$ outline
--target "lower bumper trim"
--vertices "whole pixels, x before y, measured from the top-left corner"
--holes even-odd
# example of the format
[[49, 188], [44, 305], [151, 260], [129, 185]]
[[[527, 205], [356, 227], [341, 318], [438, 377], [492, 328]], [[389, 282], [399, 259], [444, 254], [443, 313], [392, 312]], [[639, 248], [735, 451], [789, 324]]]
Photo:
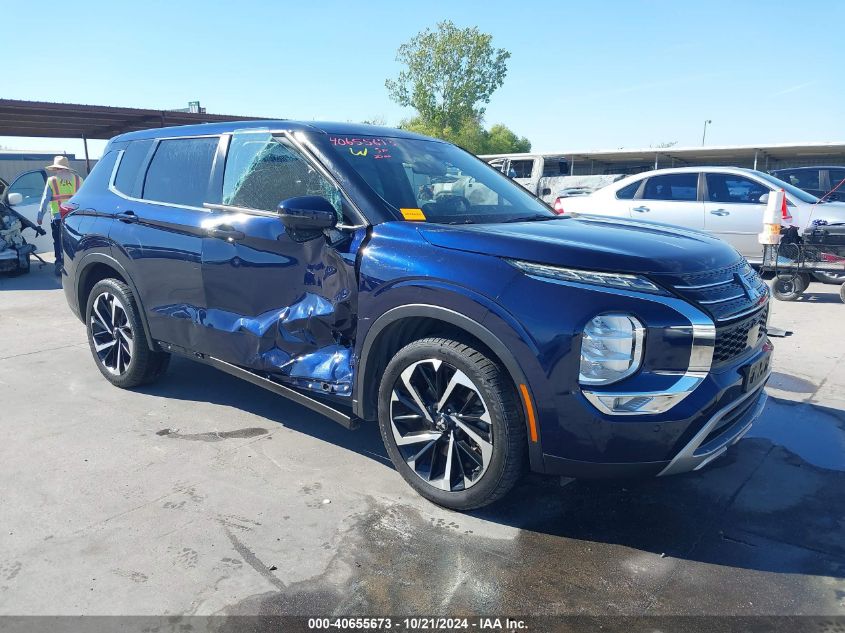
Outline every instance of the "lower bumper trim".
[[558, 475], [580, 479], [616, 479], [653, 477], [668, 465], [668, 461], [652, 462], [635, 462], [629, 463], [609, 462], [588, 462], [563, 458], [546, 454], [543, 457], [543, 474]]
[[[763, 411], [768, 397], [764, 390], [768, 375], [760, 387], [716, 412], [706, 424], [657, 476], [664, 476], [699, 470], [725, 452], [727, 448], [740, 440]], [[732, 414], [736, 414], [737, 410], [741, 411], [737, 418], [725, 425], [723, 420]], [[725, 426], [711, 439], [711, 433], [721, 425]], [[749, 400], [753, 403], [748, 407]]]

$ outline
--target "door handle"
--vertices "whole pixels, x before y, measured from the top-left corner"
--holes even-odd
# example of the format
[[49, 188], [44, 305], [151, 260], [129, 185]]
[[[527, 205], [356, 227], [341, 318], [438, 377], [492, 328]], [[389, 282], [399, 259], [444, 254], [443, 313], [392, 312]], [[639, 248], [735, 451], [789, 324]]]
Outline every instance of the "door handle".
[[632, 212], [633, 211], [641, 213], [648, 212], [651, 210], [648, 207], [644, 206], [638, 206], [640, 207], [636, 207], [632, 208]]
[[131, 210], [127, 210], [118, 214], [118, 218], [121, 222], [130, 224], [133, 223], [138, 223], [139, 219], [135, 213]]
[[221, 225], [209, 229], [207, 234], [211, 237], [233, 241], [245, 239], [245, 233], [234, 228], [228, 225]]
[[725, 216], [730, 215], [730, 212], [724, 209], [716, 209], [710, 211], [710, 214], [717, 216]]

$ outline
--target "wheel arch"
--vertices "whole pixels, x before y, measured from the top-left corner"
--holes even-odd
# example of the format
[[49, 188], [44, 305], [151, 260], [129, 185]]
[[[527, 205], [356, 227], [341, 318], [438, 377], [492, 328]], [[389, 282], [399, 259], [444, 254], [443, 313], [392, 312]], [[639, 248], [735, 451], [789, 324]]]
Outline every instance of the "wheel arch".
[[91, 289], [102, 279], [115, 278], [128, 285], [131, 290], [139, 312], [139, 317], [143, 327], [150, 349], [155, 350], [155, 344], [150, 334], [145, 311], [143, 307], [139, 293], [131, 277], [123, 266], [115, 259], [105, 253], [90, 253], [83, 258], [78, 267], [74, 295], [76, 299], [81, 320], [85, 321], [85, 310]]
[[[376, 420], [377, 414], [378, 375], [380, 376], [395, 353], [409, 343], [435, 333], [458, 336], [476, 343], [506, 370], [516, 392], [517, 399], [521, 404], [526, 427], [526, 435], [529, 439], [529, 455], [532, 469], [537, 470], [542, 462], [542, 452], [538, 435], [533, 441], [529, 421], [530, 416], [536, 417], [536, 402], [527, 405], [519, 386], [524, 384], [532, 401], [531, 388], [521, 367], [508, 347], [491, 331], [479, 322], [453, 310], [439, 306], [423, 304], [410, 304], [393, 308], [377, 318], [367, 332], [360, 350], [358, 369], [355, 374], [353, 413], [364, 420]], [[528, 411], [527, 406], [532, 406], [532, 413]]]

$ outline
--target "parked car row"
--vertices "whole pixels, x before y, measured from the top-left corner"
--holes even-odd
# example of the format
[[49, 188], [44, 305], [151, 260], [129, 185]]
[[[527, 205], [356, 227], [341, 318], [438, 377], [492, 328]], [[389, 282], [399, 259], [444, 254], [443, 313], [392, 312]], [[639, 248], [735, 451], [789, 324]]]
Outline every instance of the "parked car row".
[[750, 169], [730, 167], [685, 167], [650, 171], [624, 178], [586, 196], [556, 199], [555, 210], [559, 213], [576, 213], [639, 219], [704, 231], [731, 244], [751, 263], [758, 264], [762, 262], [762, 250], [757, 237], [762, 229], [763, 215], [769, 195], [779, 189], [784, 189], [792, 224], [802, 231], [818, 220], [833, 224], [845, 222], [845, 204], [837, 202], [827, 203], [797, 187], [768, 174]]
[[505, 174], [550, 205], [559, 197], [578, 196], [585, 195], [622, 178], [620, 174], [608, 175], [570, 176], [570, 163], [562, 156], [535, 154], [514, 154], [512, 155], [482, 156], [491, 166]]
[[803, 190], [820, 198], [831, 201], [845, 201], [845, 167], [818, 167], [814, 166], [772, 170], [771, 174]]

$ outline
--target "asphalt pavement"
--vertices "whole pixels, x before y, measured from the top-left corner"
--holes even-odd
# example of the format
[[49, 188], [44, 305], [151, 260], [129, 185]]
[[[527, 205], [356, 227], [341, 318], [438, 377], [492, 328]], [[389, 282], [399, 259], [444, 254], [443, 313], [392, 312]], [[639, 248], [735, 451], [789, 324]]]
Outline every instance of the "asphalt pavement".
[[530, 475], [502, 503], [466, 515], [441, 509], [416, 496], [391, 467], [374, 424], [352, 432], [308, 410], [204, 365], [176, 358], [160, 383], [135, 391], [120, 391], [103, 380], [90, 357], [83, 325], [72, 315], [51, 269], [34, 267], [30, 275], [0, 281], [0, 615], [376, 614], [786, 615], [845, 615], [845, 309], [834, 286], [813, 285], [801, 302], [773, 304], [772, 324], [795, 333], [775, 340], [774, 370], [765, 414], [747, 437], [702, 472], [655, 480], [567, 483]]

